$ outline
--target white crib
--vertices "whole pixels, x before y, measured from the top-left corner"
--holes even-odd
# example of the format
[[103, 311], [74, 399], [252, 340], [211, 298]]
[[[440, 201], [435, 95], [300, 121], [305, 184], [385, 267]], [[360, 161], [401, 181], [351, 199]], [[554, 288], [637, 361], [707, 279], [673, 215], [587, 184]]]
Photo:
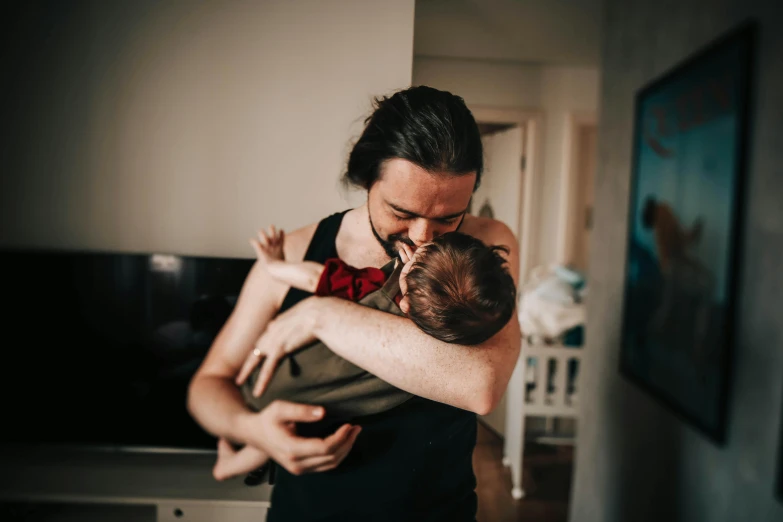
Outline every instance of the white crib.
[[[549, 420], [557, 418], [576, 418], [578, 414], [578, 376], [569, 384], [569, 361], [576, 361], [577, 373], [581, 368], [581, 359], [584, 352], [583, 348], [565, 347], [561, 345], [531, 344], [527, 339], [523, 338], [520, 355], [508, 387], [506, 399], [506, 427], [503, 464], [511, 468], [513, 498], [520, 499], [524, 497], [525, 493], [522, 487], [524, 450], [525, 416], [541, 416]], [[556, 368], [552, 380], [549, 371], [550, 361], [555, 361]], [[528, 385], [532, 381], [536, 386], [528, 392]]]

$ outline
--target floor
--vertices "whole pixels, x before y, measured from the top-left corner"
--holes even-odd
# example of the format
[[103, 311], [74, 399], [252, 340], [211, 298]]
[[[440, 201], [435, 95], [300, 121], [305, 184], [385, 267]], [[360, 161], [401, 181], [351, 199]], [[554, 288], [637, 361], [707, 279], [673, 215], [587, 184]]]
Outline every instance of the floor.
[[516, 502], [511, 496], [511, 481], [510, 470], [502, 465], [502, 454], [503, 442], [501, 438], [479, 422], [477, 445], [474, 451], [473, 460], [474, 469], [477, 479], [477, 492], [479, 501], [477, 522], [567, 522], [573, 460], [573, 448], [569, 446], [551, 446], [532, 443], [527, 443], [525, 449], [525, 465], [523, 473], [523, 487], [526, 493], [526, 497]]

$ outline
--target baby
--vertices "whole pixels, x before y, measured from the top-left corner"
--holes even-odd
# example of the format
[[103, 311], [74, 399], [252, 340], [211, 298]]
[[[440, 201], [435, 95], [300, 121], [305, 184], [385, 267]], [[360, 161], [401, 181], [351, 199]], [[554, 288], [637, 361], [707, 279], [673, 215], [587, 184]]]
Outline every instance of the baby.
[[[329, 259], [323, 264], [310, 261], [288, 262], [283, 260], [284, 234], [270, 227], [269, 234], [263, 231], [251, 243], [260, 261], [274, 278], [292, 287], [321, 296], [336, 296], [355, 301], [366, 301], [380, 292], [392, 290], [394, 303], [399, 307], [399, 315], [405, 315], [426, 333], [444, 342], [465, 345], [480, 344], [500, 331], [514, 315], [516, 300], [516, 289], [501, 252], [508, 253], [507, 247], [486, 245], [476, 238], [457, 232], [447, 233], [420, 247], [414, 252], [405, 244], [400, 252], [400, 260], [394, 260], [395, 270], [389, 275], [391, 264], [383, 269], [352, 267], [338, 259]], [[249, 445], [237, 450], [225, 438], [218, 442], [218, 457], [212, 474], [219, 480], [256, 470], [269, 459], [262, 451]], [[362, 409], [362, 397], [352, 397], [363, 413], [375, 413], [381, 408], [399, 404], [400, 400], [380, 407], [376, 405]], [[296, 401], [296, 396], [286, 398]], [[256, 402], [253, 409], [260, 409]]]

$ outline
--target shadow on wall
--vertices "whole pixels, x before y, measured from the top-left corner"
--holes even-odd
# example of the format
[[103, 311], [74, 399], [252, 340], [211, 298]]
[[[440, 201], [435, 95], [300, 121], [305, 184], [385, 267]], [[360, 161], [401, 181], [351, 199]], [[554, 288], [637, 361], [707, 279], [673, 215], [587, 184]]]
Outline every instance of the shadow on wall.
[[[637, 389], [626, 380], [621, 388], [627, 390], [614, 398], [619, 416], [615, 416], [623, 425], [610, 431], [617, 433], [617, 446], [609, 449], [616, 455], [614, 474], [617, 479], [610, 482], [618, 485], [620, 491], [612, 492], [610, 498], [615, 501], [614, 514], [608, 519], [629, 522], [679, 522], [681, 514], [680, 506], [680, 464], [684, 458], [683, 452], [682, 427], [671, 419], [671, 414]], [[613, 509], [608, 509], [606, 513], [612, 513]]]

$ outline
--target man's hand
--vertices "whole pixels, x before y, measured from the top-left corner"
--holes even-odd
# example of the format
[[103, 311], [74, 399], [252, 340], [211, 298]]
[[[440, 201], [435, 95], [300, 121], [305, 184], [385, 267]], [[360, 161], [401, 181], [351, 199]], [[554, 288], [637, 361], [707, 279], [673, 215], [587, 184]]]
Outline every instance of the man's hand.
[[259, 375], [253, 390], [253, 395], [257, 397], [261, 395], [266, 388], [274, 373], [276, 367], [282, 357], [316, 340], [314, 335], [315, 317], [316, 312], [315, 308], [317, 297], [309, 297], [278, 316], [270, 322], [244, 363], [236, 379], [237, 386], [241, 386], [247, 379], [258, 364], [262, 364]]
[[274, 401], [260, 412], [249, 414], [242, 419], [242, 431], [248, 434], [247, 443], [263, 450], [276, 462], [295, 475], [312, 472], [321, 472], [336, 468], [350, 452], [362, 427], [344, 424], [333, 434], [323, 439], [317, 438], [303, 438], [296, 434], [295, 423], [319, 421], [325, 413], [322, 407], [311, 406], [283, 401]]
[[284, 234], [283, 230], [277, 231], [273, 224], [266, 230], [259, 230], [257, 239], [254, 238], [249, 241], [261, 263], [268, 264], [277, 261], [282, 261], [284, 258], [283, 248], [284, 242]]

